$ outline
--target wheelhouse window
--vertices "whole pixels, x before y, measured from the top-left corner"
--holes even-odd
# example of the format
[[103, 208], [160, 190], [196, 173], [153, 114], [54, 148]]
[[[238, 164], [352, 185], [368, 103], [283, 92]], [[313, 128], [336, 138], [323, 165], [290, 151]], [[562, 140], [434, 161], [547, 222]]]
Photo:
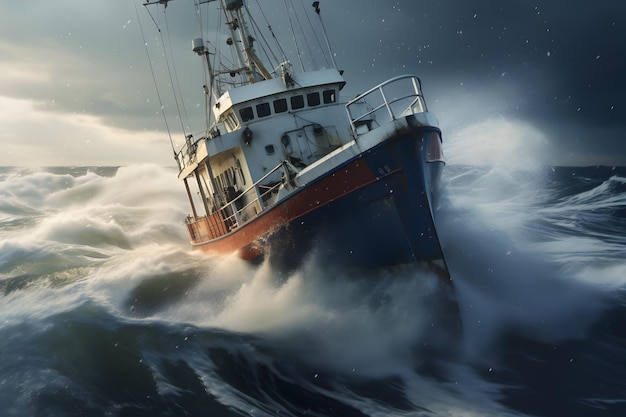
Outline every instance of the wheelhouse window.
[[300, 109], [304, 108], [304, 99], [302, 95], [298, 95], [290, 98], [291, 109], [294, 110]]
[[307, 96], [307, 102], [308, 106], [312, 107], [320, 105], [320, 97], [319, 92], [314, 92], [312, 93], [308, 93]]
[[256, 108], [257, 116], [260, 118], [269, 116], [271, 113], [270, 104], [268, 103], [262, 103], [257, 105], [256, 104]]
[[323, 102], [326, 104], [335, 103], [336, 101], [336, 94], [335, 90], [327, 90], [323, 91]]
[[252, 107], [246, 107], [239, 110], [239, 113], [242, 121], [245, 122], [249, 121], [254, 119], [254, 115]]
[[287, 111], [288, 109], [287, 101], [285, 98], [281, 98], [283, 99], [274, 100], [273, 105], [275, 114], [276, 113], [282, 113]]

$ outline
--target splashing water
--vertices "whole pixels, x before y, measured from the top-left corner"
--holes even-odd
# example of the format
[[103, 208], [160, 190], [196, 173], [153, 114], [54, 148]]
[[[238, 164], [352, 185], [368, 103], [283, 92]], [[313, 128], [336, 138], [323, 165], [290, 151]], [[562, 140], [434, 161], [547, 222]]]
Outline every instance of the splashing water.
[[[55, 415], [183, 415], [349, 415], [558, 415], [551, 407], [577, 416], [592, 408], [607, 416], [621, 407], [618, 393], [624, 389], [623, 375], [608, 366], [615, 356], [625, 358], [624, 342], [614, 342], [612, 330], [624, 322], [624, 233], [624, 180], [624, 169], [509, 169], [503, 164], [495, 166], [449, 166], [444, 179], [444, 195], [437, 210], [440, 235], [455, 284], [451, 288], [416, 265], [384, 270], [339, 270], [320, 265], [312, 254], [297, 271], [282, 273], [267, 263], [253, 265], [231, 257], [210, 256], [190, 250], [182, 221], [186, 213], [186, 197], [172, 170], [154, 166], [112, 168], [0, 169], [0, 295], [0, 355], [5, 359], [0, 366], [0, 397], [8, 416], [47, 413]], [[567, 375], [570, 394], [552, 391], [539, 382], [555, 375]], [[534, 363], [544, 363], [546, 370], [535, 369]]]

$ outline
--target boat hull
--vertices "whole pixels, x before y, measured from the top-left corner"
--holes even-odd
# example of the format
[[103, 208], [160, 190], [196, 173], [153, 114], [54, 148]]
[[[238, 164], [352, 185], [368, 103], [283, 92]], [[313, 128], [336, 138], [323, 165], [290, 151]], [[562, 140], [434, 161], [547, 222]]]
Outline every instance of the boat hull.
[[314, 253], [325, 262], [369, 267], [392, 265], [411, 262], [444, 260], [433, 217], [433, 199], [443, 167], [440, 133], [436, 127], [418, 125], [408, 116], [408, 127], [395, 131], [381, 142], [334, 168], [232, 232], [222, 237], [204, 242], [195, 242], [196, 246], [206, 251], [229, 253], [237, 250], [242, 258], [251, 260], [263, 254], [269, 255], [274, 262], [292, 266], [297, 265], [308, 253]]

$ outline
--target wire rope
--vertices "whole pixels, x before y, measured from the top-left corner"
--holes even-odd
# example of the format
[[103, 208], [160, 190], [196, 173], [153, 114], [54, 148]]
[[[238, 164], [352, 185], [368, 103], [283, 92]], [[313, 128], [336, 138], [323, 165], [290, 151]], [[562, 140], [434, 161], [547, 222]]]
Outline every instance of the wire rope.
[[293, 26], [293, 22], [291, 17], [291, 13], [289, 13], [289, 7], [286, 0], [284, 0], [285, 10], [287, 11], [293, 40], [295, 45], [296, 51], [301, 68], [304, 73], [305, 69], [304, 66], [302, 59], [301, 53], [299, 47], [299, 43], [298, 43], [295, 35], [295, 31]]
[[303, 26], [300, 21], [299, 14], [295, 12], [295, 8], [293, 14], [297, 24], [297, 26], [300, 30], [300, 34], [302, 35], [304, 46], [309, 55], [311, 63], [313, 67], [313, 69], [319, 69], [314, 56], [310, 45], [308, 41], [308, 37], [306, 35], [304, 31]]
[[[137, 7], [137, 6], [133, 1], [135, 12], [142, 37], [143, 42], [151, 73], [157, 96], [159, 103], [162, 116], [164, 120], [165, 125], [169, 139], [172, 150], [174, 155], [174, 159], [178, 162], [177, 154], [176, 150], [167, 118], [165, 113], [165, 109], [163, 103], [158, 86], [148, 47], [145, 35]], [[154, 22], [157, 27], [157, 30], [161, 31], [160, 30], [153, 17], [148, 10], [149, 15]]]
[[[147, 8], [147, 6], [155, 3], [145, 3], [144, 6], [150, 15], [157, 28], [161, 41], [161, 45], [163, 50], [162, 52], [166, 65], [174, 99], [176, 106], [180, 123], [181, 123], [181, 128], [185, 137], [187, 136], [183, 121], [182, 120], [180, 109], [172, 77], [172, 72], [170, 66], [169, 61], [165, 47], [165, 43], [162, 31], [153, 16]], [[156, 78], [155, 81], [156, 84]]]
[[310, 13], [307, 13], [305, 8], [304, 3], [300, 2], [301, 5], [304, 11], [304, 15], [305, 15], [308, 21], [309, 25], [317, 43], [318, 48], [325, 60], [327, 65], [329, 66], [333, 65], [329, 62], [328, 58], [324, 52], [324, 47], [323, 47], [317, 32], [314, 27], [310, 17]]
[[[175, 96], [175, 100], [183, 133], [186, 136], [184, 124], [183, 119], [183, 114], [187, 124], [189, 125], [189, 119], [188, 115], [182, 95], [182, 90], [180, 86], [180, 83], [176, 68], [175, 62], [172, 62], [171, 66], [173, 70], [174, 78], [172, 81], [172, 71], [170, 71], [170, 66], [168, 62], [168, 71], [172, 88], [173, 95]], [[168, 46], [170, 51], [170, 55], [173, 59], [174, 55], [172, 45], [171, 37], [171, 33], [169, 29], [169, 25], [167, 15], [164, 8], [165, 23], [167, 34]], [[163, 44], [164, 54], [165, 56], [165, 48], [165, 44]], [[176, 84], [176, 88], [174, 88], [174, 81], [175, 79]], [[182, 115], [180, 109], [182, 106]], [[180, 107], [179, 104], [179, 97], [180, 99]]]
[[[260, 5], [258, 0], [256, 0], [257, 5], [268, 27], [268, 29], [274, 40], [282, 56], [282, 58], [283, 62], [287, 61], [286, 53], [285, 52], [281, 44], [278, 40], [264, 12], [262, 7]], [[271, 50], [272, 49], [268, 44], [268, 48]]]
[[274, 53], [267, 40], [263, 32], [252, 15], [249, 11], [247, 4], [245, 6], [249, 16], [255, 33], [260, 39], [261, 44], [261, 48], [268, 62], [273, 67], [277, 67], [280, 62], [278, 58]]

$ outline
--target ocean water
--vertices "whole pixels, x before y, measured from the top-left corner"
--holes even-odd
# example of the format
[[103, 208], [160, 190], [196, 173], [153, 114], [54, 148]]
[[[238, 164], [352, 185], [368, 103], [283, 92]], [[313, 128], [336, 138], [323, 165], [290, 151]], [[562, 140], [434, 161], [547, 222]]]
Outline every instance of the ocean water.
[[188, 210], [184, 190], [172, 169], [144, 165], [126, 167], [0, 168], [0, 416], [621, 416], [626, 415], [626, 168], [615, 167], [507, 169], [500, 167], [447, 166], [436, 218], [454, 285], [450, 287], [417, 265], [370, 271], [329, 269], [309, 256], [298, 270], [284, 273], [265, 263], [252, 265], [231, 257], [210, 256], [190, 250], [182, 221]]

